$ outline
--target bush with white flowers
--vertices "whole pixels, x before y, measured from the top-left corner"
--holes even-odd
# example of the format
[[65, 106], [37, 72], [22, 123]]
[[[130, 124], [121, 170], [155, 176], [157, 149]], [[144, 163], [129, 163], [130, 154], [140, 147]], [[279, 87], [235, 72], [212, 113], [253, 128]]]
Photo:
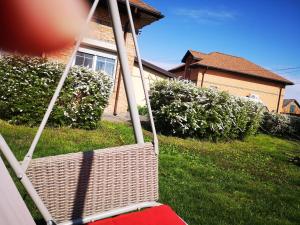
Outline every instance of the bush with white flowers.
[[225, 92], [221, 92], [211, 89], [204, 89], [196, 87], [193, 83], [183, 80], [174, 79], [155, 82], [152, 86], [150, 91], [151, 101], [157, 127], [162, 133], [184, 137], [203, 138], [214, 140], [242, 139], [246, 136], [257, 132], [261, 122], [263, 106], [252, 101], [232, 96]]
[[295, 138], [300, 139], [300, 118], [298, 117], [280, 114], [272, 112], [265, 112], [261, 126], [262, 131], [269, 134], [282, 137]]
[[[14, 124], [23, 124], [31, 126], [35, 126], [40, 123], [64, 69], [64, 64], [50, 62], [42, 58], [37, 58], [14, 56], [5, 56], [0, 58], [0, 118], [8, 121]], [[67, 126], [75, 128], [95, 129], [105, 107], [107, 106], [112, 86], [112, 81], [108, 76], [100, 72], [94, 72], [86, 68], [80, 67], [73, 67], [70, 72], [67, 78], [59, 98], [49, 119], [48, 125], [53, 126]]]

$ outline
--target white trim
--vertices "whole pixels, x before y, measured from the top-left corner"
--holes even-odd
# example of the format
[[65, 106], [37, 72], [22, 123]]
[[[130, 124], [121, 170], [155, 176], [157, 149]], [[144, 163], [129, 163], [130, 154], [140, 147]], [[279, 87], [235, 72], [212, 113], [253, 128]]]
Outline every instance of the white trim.
[[117, 56], [116, 55], [103, 52], [100, 50], [94, 50], [82, 47], [81, 47], [77, 50], [80, 52], [86, 53], [97, 56], [100, 56], [112, 59], [117, 59]]
[[111, 43], [95, 39], [88, 38], [84, 38], [82, 42], [82, 44], [83, 44], [93, 47], [101, 48], [105, 50], [116, 52], [117, 52], [117, 48], [116, 45]]

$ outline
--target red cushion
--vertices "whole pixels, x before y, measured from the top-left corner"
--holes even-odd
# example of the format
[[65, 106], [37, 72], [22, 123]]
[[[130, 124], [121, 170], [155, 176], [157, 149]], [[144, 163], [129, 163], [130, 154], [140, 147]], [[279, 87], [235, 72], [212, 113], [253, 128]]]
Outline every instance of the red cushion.
[[87, 224], [90, 225], [186, 225], [169, 206], [163, 205], [161, 206], [155, 207], [144, 210], [140, 212], [136, 212], [119, 216], [118, 216], [114, 218], [102, 220]]

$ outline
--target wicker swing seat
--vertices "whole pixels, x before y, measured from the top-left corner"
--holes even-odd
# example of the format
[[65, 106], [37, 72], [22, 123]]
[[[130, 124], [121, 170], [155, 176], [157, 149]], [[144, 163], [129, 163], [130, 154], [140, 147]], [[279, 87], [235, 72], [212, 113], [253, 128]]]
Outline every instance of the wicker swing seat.
[[51, 214], [55, 220], [59, 223], [65, 222], [94, 215], [99, 213], [140, 203], [147, 202], [153, 202], [158, 200], [158, 159], [152, 143], [147, 143], [142, 145], [132, 145], [99, 150], [82, 153], [84, 152], [41, 158], [32, 160], [26, 173], [30, 180]]

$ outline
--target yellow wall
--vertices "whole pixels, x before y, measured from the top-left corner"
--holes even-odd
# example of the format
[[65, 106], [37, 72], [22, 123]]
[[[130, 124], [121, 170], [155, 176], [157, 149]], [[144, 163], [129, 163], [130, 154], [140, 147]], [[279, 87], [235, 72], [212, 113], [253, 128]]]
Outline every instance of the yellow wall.
[[[279, 111], [281, 111], [281, 105], [282, 107], [285, 92], [285, 88], [279, 84], [271, 82], [266, 81], [262, 81], [258, 79], [254, 78], [246, 78], [239, 75], [235, 75], [230, 73], [221, 72], [213, 70], [207, 70], [204, 76], [203, 87], [209, 88], [211, 87], [215, 87], [219, 90], [226, 91], [231, 94], [237, 96], [248, 96], [252, 94], [258, 95], [263, 102], [265, 106], [267, 106], [270, 111], [276, 111], [277, 109], [280, 90], [282, 88], [281, 96], [281, 100], [279, 106]], [[203, 75], [202, 71], [198, 70], [198, 79], [197, 83], [199, 87], [202, 82]]]
[[[134, 67], [133, 68], [133, 72], [132, 76], [134, 87], [135, 94], [137, 102], [137, 105], [143, 106], [146, 104], [145, 99], [142, 83], [140, 75], [140, 72], [137, 64], [135, 63]], [[144, 74], [146, 82], [146, 87], [148, 92], [150, 89], [150, 84], [154, 82], [155, 81], [166, 79], [168, 79], [168, 77], [149, 68], [144, 67]]]

